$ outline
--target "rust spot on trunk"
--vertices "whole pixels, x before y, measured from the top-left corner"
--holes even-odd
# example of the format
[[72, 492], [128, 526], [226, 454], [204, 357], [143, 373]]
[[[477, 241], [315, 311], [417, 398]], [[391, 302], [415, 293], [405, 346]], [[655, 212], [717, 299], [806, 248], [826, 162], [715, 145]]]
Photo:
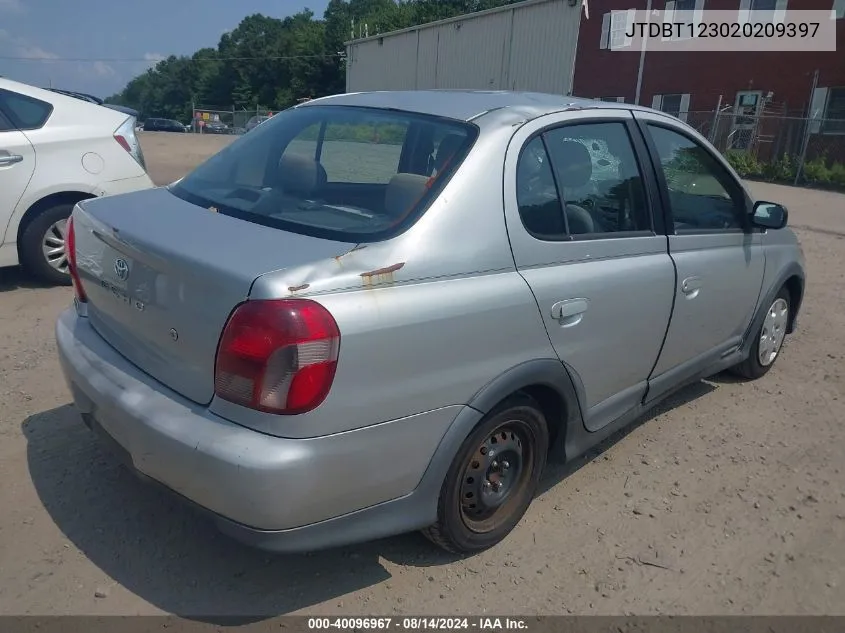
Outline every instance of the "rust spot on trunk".
[[289, 292], [294, 293], [303, 290], [307, 289], [311, 285], [307, 283], [301, 285], [297, 286], [292, 286], [288, 288]]
[[372, 286], [385, 283], [392, 283], [394, 280], [394, 273], [403, 267], [406, 263], [402, 262], [393, 265], [360, 274], [361, 277], [365, 286]]

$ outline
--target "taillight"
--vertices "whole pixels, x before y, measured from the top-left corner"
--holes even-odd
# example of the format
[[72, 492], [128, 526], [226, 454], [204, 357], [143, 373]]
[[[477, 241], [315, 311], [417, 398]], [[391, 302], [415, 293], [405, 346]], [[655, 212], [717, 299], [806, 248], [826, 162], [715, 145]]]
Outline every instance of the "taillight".
[[74, 223], [72, 214], [67, 222], [66, 229], [66, 241], [65, 246], [68, 265], [76, 300], [82, 303], [87, 302], [87, 297], [82, 286], [80, 278], [78, 274], [76, 252]]
[[279, 300], [250, 300], [236, 308], [225, 326], [218, 349], [215, 370], [215, 394], [220, 398], [260, 411], [286, 415], [304, 413], [317, 407], [328, 395], [335, 375], [340, 339], [338, 326], [329, 311], [317, 302], [303, 299], [283, 299]]
[[114, 138], [117, 143], [132, 156], [135, 161], [146, 171], [145, 161], [140, 144], [135, 133], [135, 125], [136, 121], [134, 117], [129, 117], [114, 133]]

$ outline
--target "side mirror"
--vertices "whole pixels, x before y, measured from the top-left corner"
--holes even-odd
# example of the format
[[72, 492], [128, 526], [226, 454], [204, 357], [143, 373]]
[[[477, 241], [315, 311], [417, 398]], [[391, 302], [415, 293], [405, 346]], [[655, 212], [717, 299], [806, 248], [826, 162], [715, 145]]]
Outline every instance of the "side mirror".
[[774, 203], [763, 201], [759, 201], [754, 204], [752, 216], [752, 224], [757, 227], [767, 229], [782, 229], [787, 225], [788, 215], [788, 211], [784, 206]]

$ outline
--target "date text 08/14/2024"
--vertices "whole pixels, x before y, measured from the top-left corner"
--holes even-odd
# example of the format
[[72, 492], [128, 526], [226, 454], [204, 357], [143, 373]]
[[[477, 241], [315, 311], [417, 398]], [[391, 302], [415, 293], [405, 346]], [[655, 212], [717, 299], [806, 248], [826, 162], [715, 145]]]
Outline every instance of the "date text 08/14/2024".
[[388, 630], [392, 629], [413, 630], [471, 630], [496, 632], [506, 630], [524, 630], [528, 628], [525, 620], [521, 618], [503, 617], [403, 617], [399, 618], [385, 617], [313, 617], [308, 619], [307, 626], [309, 630], [328, 630], [332, 629], [349, 630]]

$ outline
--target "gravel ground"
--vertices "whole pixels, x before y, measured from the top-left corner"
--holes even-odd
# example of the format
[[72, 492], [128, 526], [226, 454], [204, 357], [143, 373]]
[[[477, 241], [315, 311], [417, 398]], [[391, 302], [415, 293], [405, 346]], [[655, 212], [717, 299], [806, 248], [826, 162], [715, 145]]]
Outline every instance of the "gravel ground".
[[[53, 339], [53, 320], [72, 298], [68, 288], [37, 288], [18, 269], [0, 269], [0, 546], [0, 614], [149, 614], [169, 612], [207, 620], [223, 614], [253, 614], [257, 619], [278, 614], [449, 614], [466, 613], [559, 614], [845, 614], [845, 427], [845, 265], [845, 195], [752, 184], [756, 195], [786, 203], [804, 248], [810, 276], [799, 332], [790, 338], [776, 366], [763, 380], [743, 384], [721, 376], [687, 388], [657, 412], [576, 464], [552, 468], [525, 519], [505, 542], [485, 553], [461, 560], [440, 553], [414, 534], [345, 549], [300, 556], [274, 556], [248, 549], [217, 534], [207, 522], [126, 474], [95, 441], [74, 412], [56, 360]], [[149, 170], [158, 182], [172, 181], [230, 138], [142, 134]]]

